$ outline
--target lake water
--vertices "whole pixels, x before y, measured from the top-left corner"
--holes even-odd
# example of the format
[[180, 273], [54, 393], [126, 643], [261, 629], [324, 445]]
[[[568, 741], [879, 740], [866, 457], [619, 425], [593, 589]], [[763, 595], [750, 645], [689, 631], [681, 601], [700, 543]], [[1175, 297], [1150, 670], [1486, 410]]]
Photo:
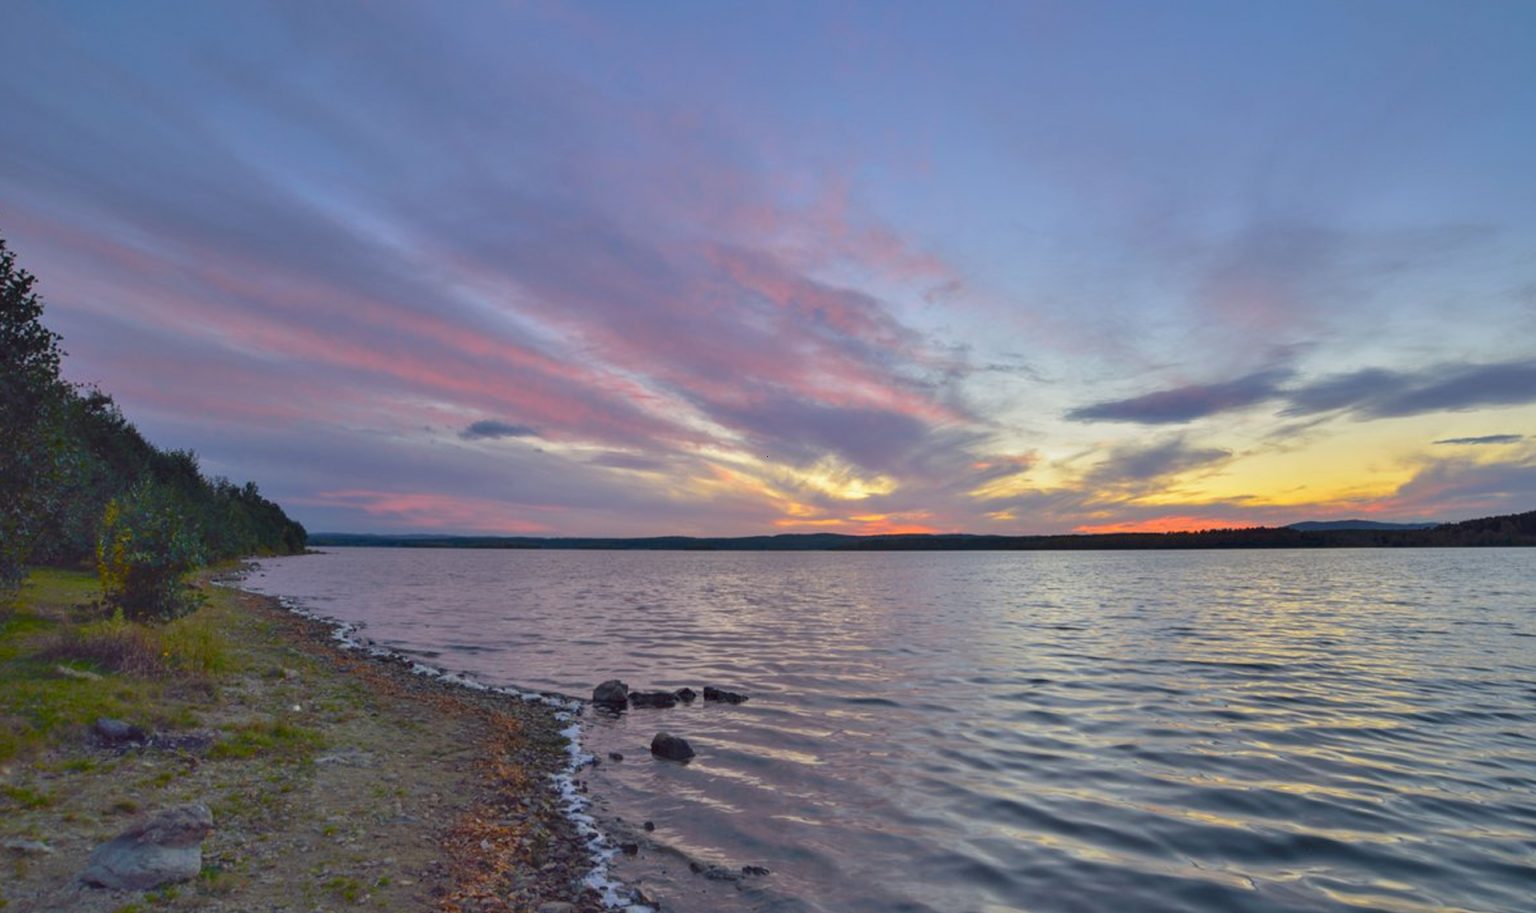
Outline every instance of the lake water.
[[[676, 911], [1032, 911], [1036, 913], [1536, 911], [1536, 550], [894, 553], [740, 553], [339, 549], [320, 555], [264, 561], [247, 586], [365, 626], [368, 638], [485, 681], [583, 695], [609, 677], [643, 688], [719, 685], [751, 694], [749, 703], [585, 715], [587, 749], [625, 754], [588, 777], [608, 814], [657, 826], [619, 872]], [[646, 746], [659, 728], [686, 736], [699, 754], [687, 765], [651, 759]], [[766, 866], [772, 874], [725, 885], [689, 873], [686, 859], [706, 864]]]

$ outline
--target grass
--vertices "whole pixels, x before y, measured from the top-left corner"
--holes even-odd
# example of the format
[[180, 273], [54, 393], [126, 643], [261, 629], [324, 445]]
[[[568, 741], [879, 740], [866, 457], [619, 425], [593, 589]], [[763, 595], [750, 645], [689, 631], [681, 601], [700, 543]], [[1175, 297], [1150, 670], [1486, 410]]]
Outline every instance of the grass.
[[57, 800], [54, 794], [37, 791], [23, 786], [6, 784], [0, 787], [0, 795], [23, 808], [34, 809], [51, 807]]
[[208, 756], [214, 759], [247, 758], [269, 754], [277, 754], [281, 760], [296, 761], [305, 760], [325, 744], [320, 732], [282, 720], [252, 722], [224, 727], [227, 735], [210, 749]]
[[362, 899], [366, 891], [363, 885], [355, 878], [347, 876], [337, 876], [329, 879], [322, 885], [324, 889], [348, 903], [357, 903]]
[[103, 615], [100, 586], [94, 574], [80, 570], [41, 568], [32, 570], [20, 591], [0, 598], [0, 762], [36, 755], [48, 745], [75, 738], [98, 717], [111, 717], [152, 728], [185, 728], [196, 725], [198, 707], [213, 698], [213, 681], [237, 666], [222, 628], [230, 610], [224, 594], [215, 591], [195, 613], [166, 625], [145, 625]]

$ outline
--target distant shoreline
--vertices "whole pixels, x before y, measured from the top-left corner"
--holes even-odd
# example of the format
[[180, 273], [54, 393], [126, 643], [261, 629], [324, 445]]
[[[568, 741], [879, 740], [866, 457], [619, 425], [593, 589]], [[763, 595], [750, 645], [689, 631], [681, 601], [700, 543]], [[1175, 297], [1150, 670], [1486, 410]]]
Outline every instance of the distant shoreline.
[[917, 534], [862, 536], [823, 533], [736, 537], [667, 536], [639, 538], [458, 536], [454, 535], [314, 533], [308, 538], [310, 546], [451, 549], [532, 549], [726, 551], [1039, 551], [1333, 548], [1536, 547], [1536, 510], [1524, 513], [1482, 518], [1427, 527], [1333, 528], [1260, 527], [1164, 533], [1122, 533], [1015, 536], [956, 534]]

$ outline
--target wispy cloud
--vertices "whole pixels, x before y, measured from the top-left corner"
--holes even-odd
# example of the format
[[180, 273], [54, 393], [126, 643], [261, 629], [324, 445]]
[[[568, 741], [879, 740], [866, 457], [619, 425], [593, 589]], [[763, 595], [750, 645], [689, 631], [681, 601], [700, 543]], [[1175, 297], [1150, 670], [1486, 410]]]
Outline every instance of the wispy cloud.
[[[361, 15], [341, 4], [195, 5], [174, 12], [23, 4], [0, 33], [0, 87], [15, 115], [0, 123], [0, 228], [44, 283], [51, 321], [65, 333], [71, 377], [102, 383], [157, 440], [196, 449], [224, 473], [255, 477], [317, 525], [611, 533], [756, 531], [770, 528], [1059, 530], [1078, 525], [1281, 518], [1258, 499], [1201, 500], [1278, 437], [1297, 451], [1370, 430], [1365, 420], [1536, 405], [1530, 312], [1529, 210], [1507, 201], [1520, 169], [1485, 174], [1483, 149], [1524, 164], [1505, 126], [1530, 106], [1530, 89], [1513, 80], [1453, 82], [1413, 118], [1459, 125], [1456, 161], [1448, 144], [1359, 139], [1359, 111], [1377, 114], [1374, 96], [1338, 97], [1365, 48], [1388, 72], [1421, 72], [1368, 17], [1326, 13], [1350, 53], [1320, 56], [1302, 75], [1274, 41], [1236, 73], [1220, 53], [1233, 22], [1187, 21], [1177, 42], [1139, 42], [1111, 17], [1049, 32], [1018, 28], [1004, 8], [958, 18], [907, 8], [859, 29], [861, 49], [772, 4], [727, 11], [612, 6], [599, 13], [470, 0], [441, 9], [383, 0]], [[1459, 10], [1414, 34], [1515, 35]], [[969, 63], [931, 55], [939, 40], [973, 49]], [[1319, 10], [1298, 7], [1291, 24], [1310, 34]], [[1110, 390], [1089, 385], [1111, 372], [1138, 379]], [[1124, 73], [1145, 74], [1146, 93], [1123, 92]], [[1241, 124], [1210, 114], [1254, 104]], [[1379, 457], [1398, 469], [1417, 456], [1398, 450]], [[1498, 434], [1449, 444], [1521, 444]], [[1450, 433], [1425, 421], [1413, 444]], [[1394, 220], [1374, 210], [1374, 193], [1393, 200]], [[1059, 86], [1018, 104], [1023, 85]], [[1454, 60], [1457, 80], [1488, 58]], [[1271, 467], [1254, 484], [1279, 487]]]
[[1432, 442], [1438, 445], [1501, 445], [1517, 443], [1525, 440], [1525, 436], [1517, 434], [1494, 434], [1479, 436], [1442, 439]]

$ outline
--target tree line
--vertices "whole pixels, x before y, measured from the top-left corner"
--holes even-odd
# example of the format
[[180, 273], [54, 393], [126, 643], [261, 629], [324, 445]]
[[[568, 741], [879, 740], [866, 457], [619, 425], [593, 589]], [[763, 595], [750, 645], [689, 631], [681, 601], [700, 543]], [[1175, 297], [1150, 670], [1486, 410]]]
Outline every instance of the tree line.
[[15, 589], [29, 564], [96, 565], [109, 604], [133, 619], [167, 619], [182, 613], [192, 605], [183, 581], [188, 572], [205, 563], [247, 555], [298, 553], [306, 546], [307, 532], [249, 482], [240, 486], [222, 477], [204, 477], [193, 451], [163, 450], [144, 439], [107, 393], [62, 379], [60, 337], [42, 323], [44, 305], [35, 288], [36, 278], [16, 265], [14, 254], [0, 237], [0, 590]]

